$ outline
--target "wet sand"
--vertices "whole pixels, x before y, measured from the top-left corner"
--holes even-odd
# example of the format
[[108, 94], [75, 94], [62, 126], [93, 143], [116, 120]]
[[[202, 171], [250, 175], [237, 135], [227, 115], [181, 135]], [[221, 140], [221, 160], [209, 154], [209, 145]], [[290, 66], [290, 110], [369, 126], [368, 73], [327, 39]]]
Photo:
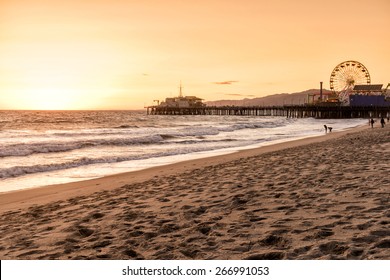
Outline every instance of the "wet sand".
[[87, 181], [0, 194], [0, 259], [390, 259], [390, 124], [383, 129], [363, 127], [349, 132], [334, 132], [321, 136], [221, 156], [195, 160]]

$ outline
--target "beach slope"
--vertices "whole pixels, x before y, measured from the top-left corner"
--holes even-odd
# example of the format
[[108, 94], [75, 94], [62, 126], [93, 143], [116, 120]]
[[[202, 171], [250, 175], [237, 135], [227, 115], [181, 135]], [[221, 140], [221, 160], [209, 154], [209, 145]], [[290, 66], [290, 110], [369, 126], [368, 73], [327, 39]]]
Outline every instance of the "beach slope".
[[196, 160], [82, 182], [3, 194], [0, 195], [0, 259], [390, 259], [390, 163], [390, 124], [383, 128], [359, 128], [352, 132], [330, 133], [321, 137], [300, 140], [222, 156]]

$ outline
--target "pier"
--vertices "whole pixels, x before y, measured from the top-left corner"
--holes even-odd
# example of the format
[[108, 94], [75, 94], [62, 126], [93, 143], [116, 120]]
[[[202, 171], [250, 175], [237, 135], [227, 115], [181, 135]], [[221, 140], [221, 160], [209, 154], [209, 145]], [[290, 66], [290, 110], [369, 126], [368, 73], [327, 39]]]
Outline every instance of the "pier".
[[390, 106], [351, 106], [329, 105], [286, 105], [284, 106], [268, 106], [264, 107], [258, 106], [226, 106], [218, 107], [214, 106], [194, 107], [173, 107], [151, 106], [146, 107], [148, 115], [216, 115], [247, 116], [281, 116], [289, 118], [304, 118], [308, 117], [328, 119], [349, 118], [373, 118], [390, 117]]

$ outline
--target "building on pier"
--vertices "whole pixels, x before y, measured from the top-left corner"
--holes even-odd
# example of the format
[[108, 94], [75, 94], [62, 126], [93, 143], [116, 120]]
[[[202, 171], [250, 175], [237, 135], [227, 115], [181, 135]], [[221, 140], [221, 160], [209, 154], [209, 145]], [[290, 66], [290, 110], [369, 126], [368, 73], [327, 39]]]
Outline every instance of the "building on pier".
[[157, 99], [158, 105], [158, 107], [167, 108], [201, 108], [206, 106], [202, 101], [204, 100], [195, 96], [183, 96], [181, 83], [180, 82], [179, 91], [179, 96], [166, 98], [165, 100], [160, 103], [159, 103]]
[[382, 89], [383, 84], [370, 84], [368, 85], [355, 85], [352, 93], [349, 97], [349, 102], [350, 106], [390, 106], [390, 97], [387, 92], [387, 90], [390, 85], [389, 83], [386, 88]]

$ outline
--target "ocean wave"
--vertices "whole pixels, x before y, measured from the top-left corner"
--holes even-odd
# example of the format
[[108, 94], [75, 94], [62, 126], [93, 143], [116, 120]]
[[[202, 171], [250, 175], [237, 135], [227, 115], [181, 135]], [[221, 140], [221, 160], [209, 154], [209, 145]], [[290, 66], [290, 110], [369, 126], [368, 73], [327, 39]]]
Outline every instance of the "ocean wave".
[[251, 123], [247, 122], [249, 123], [234, 124], [214, 126], [208, 126], [188, 127], [177, 129], [169, 133], [164, 134], [164, 137], [173, 137], [171, 138], [180, 137], [186, 137], [191, 136], [195, 137], [208, 136], [217, 135], [223, 132], [232, 132], [247, 129], [257, 129], [261, 128], [272, 127], [272, 125], [260, 123]]
[[158, 134], [154, 135], [128, 138], [102, 138], [88, 139], [71, 142], [67, 141], [40, 142], [30, 143], [24, 143], [5, 145], [0, 149], [0, 158], [11, 157], [23, 157], [35, 154], [41, 154], [54, 153], [69, 152], [82, 149], [98, 147], [120, 147], [146, 145], [151, 145], [155, 144], [160, 145], [166, 143], [183, 145], [186, 144], [197, 144], [201, 143], [204, 144], [222, 142], [232, 142], [238, 140], [234, 138], [212, 139], [208, 138], [202, 133], [199, 134], [195, 133], [191, 133], [183, 134], [180, 133], [176, 134]]
[[153, 135], [149, 136], [126, 138], [119, 138], [97, 139], [89, 139], [72, 142], [56, 141], [51, 142], [35, 143], [24, 143], [8, 145], [4, 145], [0, 150], [0, 157], [19, 156], [26, 156], [39, 153], [48, 153], [65, 152], [84, 148], [88, 147], [101, 146], [123, 146], [134, 145], [151, 144], [158, 143], [164, 140], [160, 135]]
[[72, 161], [47, 164], [39, 164], [27, 166], [15, 166], [7, 168], [0, 169], [0, 179], [12, 178], [30, 174], [38, 173], [55, 171], [74, 168], [95, 164], [99, 164], [114, 163], [128, 161], [140, 160], [152, 158], [157, 158], [166, 156], [170, 156], [198, 152], [207, 151], [217, 149], [230, 148], [232, 145], [220, 145], [220, 146], [211, 148], [203, 146], [189, 147], [185, 147], [166, 150], [161, 152], [137, 155], [121, 156], [114, 156], [93, 158], [83, 157]]
[[177, 138], [177, 136], [169, 134], [160, 134], [161, 137], [166, 140], [171, 139]]
[[139, 128], [139, 126], [135, 125], [121, 125], [113, 128], [117, 129], [121, 129], [134, 128]]
[[92, 131], [78, 131], [76, 132], [68, 131], [49, 133], [45, 138], [43, 133], [40, 137], [37, 135], [23, 137], [25, 143], [6, 144], [2, 145], [0, 151], [0, 157], [21, 156], [27, 156], [39, 153], [49, 153], [66, 152], [90, 147], [107, 146], [126, 146], [139, 145], [156, 144], [164, 142], [171, 142], [188, 141], [188, 137], [195, 137], [202, 140], [207, 141], [208, 136], [214, 136], [223, 133], [227, 133], [250, 128], [261, 128], [262, 124], [256, 124], [244, 123], [242, 124], [237, 124], [213, 127], [209, 126], [181, 127], [180, 129], [174, 128], [145, 130], [141, 129], [137, 135], [134, 131], [116, 133], [110, 130]]

